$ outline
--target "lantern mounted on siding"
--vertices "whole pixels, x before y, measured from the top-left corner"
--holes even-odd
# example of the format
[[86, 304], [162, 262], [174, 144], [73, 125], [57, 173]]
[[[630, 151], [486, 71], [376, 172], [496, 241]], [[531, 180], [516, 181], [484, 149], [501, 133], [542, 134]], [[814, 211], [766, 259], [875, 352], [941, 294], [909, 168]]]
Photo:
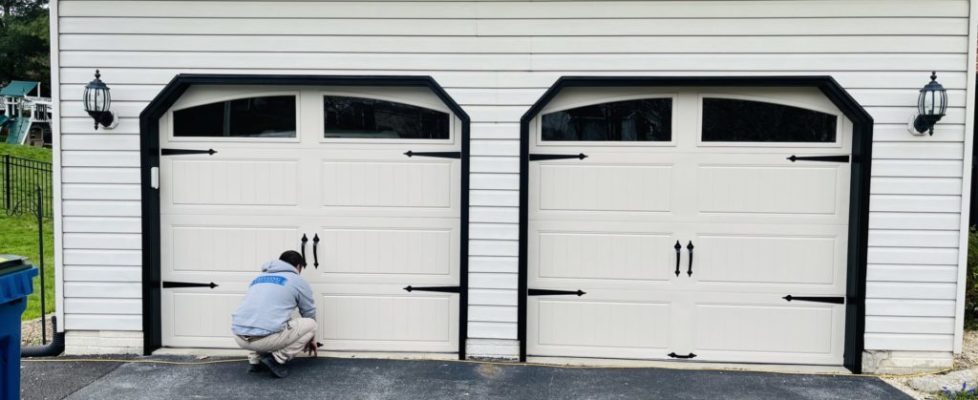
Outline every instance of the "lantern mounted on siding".
[[100, 124], [107, 129], [115, 128], [118, 124], [118, 118], [110, 111], [111, 101], [110, 89], [100, 78], [100, 71], [96, 70], [95, 75], [95, 79], [87, 84], [85, 88], [83, 101], [85, 110], [95, 121], [94, 126], [97, 131]]
[[947, 93], [943, 86], [936, 81], [937, 77], [936, 72], [932, 72], [931, 81], [921, 89], [919, 94], [917, 115], [913, 118], [910, 128], [910, 132], [915, 135], [922, 135], [926, 132], [933, 136], [935, 124], [946, 115], [947, 104]]

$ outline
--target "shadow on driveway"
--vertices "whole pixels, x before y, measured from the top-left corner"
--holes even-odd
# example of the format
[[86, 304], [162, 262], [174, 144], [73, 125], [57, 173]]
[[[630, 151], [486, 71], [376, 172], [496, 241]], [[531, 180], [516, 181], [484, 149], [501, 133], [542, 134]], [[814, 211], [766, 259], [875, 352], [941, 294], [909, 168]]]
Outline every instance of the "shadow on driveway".
[[[799, 375], [752, 372], [700, 371], [647, 368], [568, 368], [434, 361], [319, 359], [299, 359], [291, 364], [291, 375], [285, 379], [274, 379], [268, 373], [248, 374], [245, 361], [223, 362], [201, 365], [176, 365], [145, 363], [128, 363], [24, 362], [23, 399], [56, 398], [70, 394], [70, 399], [256, 399], [267, 400], [317, 398], [328, 399], [531, 399], [752, 399], [826, 399], [897, 400], [911, 398], [877, 378], [860, 376]], [[153, 357], [146, 360], [194, 362], [191, 358]], [[54, 392], [42, 390], [45, 385], [62, 386], [71, 391]]]

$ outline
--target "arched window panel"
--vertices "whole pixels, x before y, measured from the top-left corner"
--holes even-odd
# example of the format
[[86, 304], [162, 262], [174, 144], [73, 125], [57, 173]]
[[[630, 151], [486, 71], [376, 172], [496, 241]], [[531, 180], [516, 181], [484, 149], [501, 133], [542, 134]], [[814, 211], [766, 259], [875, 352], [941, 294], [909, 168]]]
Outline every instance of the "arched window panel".
[[197, 106], [175, 111], [173, 115], [174, 137], [220, 137], [239, 138], [243, 137], [262, 138], [296, 138], [296, 96], [287, 95], [285, 96], [272, 96], [237, 99]]
[[449, 113], [406, 104], [376, 99], [326, 95], [323, 100], [324, 110], [324, 137], [328, 139], [340, 138], [353, 139], [404, 139], [445, 140], [450, 138], [450, 117]]
[[702, 113], [702, 141], [707, 142], [780, 142], [803, 143], [836, 143], [838, 121], [835, 115], [807, 109], [779, 104], [746, 100], [722, 98], [704, 98]]
[[542, 115], [542, 141], [606, 141], [639, 142], [670, 141], [672, 137], [672, 98], [656, 98], [611, 102], [580, 107]]

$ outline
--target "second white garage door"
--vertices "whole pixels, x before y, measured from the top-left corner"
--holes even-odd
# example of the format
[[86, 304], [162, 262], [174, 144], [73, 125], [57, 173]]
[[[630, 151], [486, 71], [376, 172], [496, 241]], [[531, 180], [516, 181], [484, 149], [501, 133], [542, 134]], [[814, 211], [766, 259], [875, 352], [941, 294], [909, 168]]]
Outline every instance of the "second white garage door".
[[[302, 249], [310, 266], [302, 274], [315, 290], [320, 328], [317, 336], [327, 350], [352, 351], [457, 352], [459, 293], [404, 291], [405, 286], [459, 286], [460, 160], [456, 158], [406, 156], [406, 152], [459, 152], [459, 119], [428, 89], [217, 87], [193, 86], [161, 120], [161, 190], [163, 346], [176, 347], [237, 347], [230, 335], [230, 317], [262, 263], [277, 257], [283, 250]], [[172, 150], [215, 150], [216, 154], [176, 152]], [[214, 281], [216, 288], [193, 286]]]
[[[850, 168], [846, 158], [851, 148], [851, 123], [817, 90], [687, 88], [659, 90], [566, 89], [532, 122], [529, 205], [528, 280], [528, 356], [664, 359], [689, 358], [706, 361], [791, 363], [841, 365], [843, 361], [845, 306], [837, 303], [845, 295], [849, 181]], [[587, 158], [554, 158], [581, 154]]]

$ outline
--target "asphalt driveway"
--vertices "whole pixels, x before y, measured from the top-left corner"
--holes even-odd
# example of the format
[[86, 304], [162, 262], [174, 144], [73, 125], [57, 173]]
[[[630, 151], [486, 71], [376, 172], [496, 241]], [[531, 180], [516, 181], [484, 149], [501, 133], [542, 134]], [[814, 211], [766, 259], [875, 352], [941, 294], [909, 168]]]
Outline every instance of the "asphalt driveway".
[[595, 399], [779, 399], [877, 399], [898, 400], [911, 398], [877, 378], [862, 376], [801, 375], [753, 372], [699, 371], [647, 368], [568, 368], [452, 362], [349, 359], [298, 359], [291, 368], [291, 375], [285, 379], [274, 379], [268, 374], [248, 374], [244, 361], [219, 360], [215, 363], [199, 365], [160, 364], [155, 362], [197, 362], [188, 357], [151, 357], [130, 362], [44, 361], [24, 361], [22, 368], [22, 395], [24, 399], [169, 399], [389, 399]]

